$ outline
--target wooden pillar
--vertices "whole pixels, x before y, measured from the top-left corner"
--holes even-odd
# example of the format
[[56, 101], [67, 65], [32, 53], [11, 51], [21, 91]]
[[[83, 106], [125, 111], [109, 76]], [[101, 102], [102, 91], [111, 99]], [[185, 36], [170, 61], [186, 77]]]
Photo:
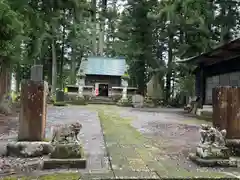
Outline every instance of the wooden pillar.
[[202, 108], [204, 104], [205, 100], [205, 88], [206, 76], [204, 72], [203, 65], [200, 64], [197, 70], [196, 69], [195, 80], [195, 91], [196, 91], [195, 95], [200, 98], [200, 102], [199, 104], [200, 108]]
[[228, 86], [224, 87], [217, 87], [213, 89], [213, 126], [218, 128], [221, 129], [226, 129], [227, 131], [227, 139], [240, 139], [240, 111], [239, 113], [240, 105], [240, 88], [236, 87], [233, 87]]
[[199, 66], [196, 70], [195, 79], [195, 95], [198, 97], [202, 96], [201, 95], [201, 78], [200, 74], [201, 76], [200, 71], [201, 73]]

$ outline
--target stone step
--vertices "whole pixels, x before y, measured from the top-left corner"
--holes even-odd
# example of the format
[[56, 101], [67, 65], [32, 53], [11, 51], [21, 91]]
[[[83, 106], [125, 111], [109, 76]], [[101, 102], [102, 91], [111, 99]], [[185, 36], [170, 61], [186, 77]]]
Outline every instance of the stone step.
[[111, 102], [112, 100], [112, 98], [106, 97], [94, 97], [90, 100], [95, 101], [100, 101]]
[[113, 100], [112, 98], [108, 97], [102, 97], [96, 96], [98, 97], [94, 97], [90, 100], [89, 101], [88, 103], [91, 104], [103, 104], [112, 105], [116, 104]]
[[85, 169], [86, 167], [86, 160], [84, 159], [47, 159], [43, 161], [43, 167], [41, 168], [46, 169], [57, 169], [62, 168], [64, 169], [68, 168], [72, 168]]
[[113, 102], [108, 102], [94, 101], [89, 101], [88, 104], [97, 104], [110, 105], [114, 105], [117, 103]]

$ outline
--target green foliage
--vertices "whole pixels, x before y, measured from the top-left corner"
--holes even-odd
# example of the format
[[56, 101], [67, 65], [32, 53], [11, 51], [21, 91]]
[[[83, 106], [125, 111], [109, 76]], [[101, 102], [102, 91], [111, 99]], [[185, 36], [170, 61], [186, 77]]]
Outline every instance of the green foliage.
[[[199, 0], [170, 0], [166, 1], [150, 0], [140, 0], [136, 1], [130, 0], [125, 1], [122, 12], [119, 11], [119, 6], [120, 0], [105, 1], [107, 6], [98, 5], [95, 13], [92, 3], [86, 0], [34, 0], [0, 0], [0, 17], [1, 21], [0, 34], [0, 62], [3, 67], [2, 62], [11, 66], [17, 74], [18, 82], [24, 78], [28, 78], [29, 72], [29, 67], [33, 64], [43, 64], [44, 68], [44, 76], [48, 76], [49, 83], [55, 77], [58, 79], [59, 87], [63, 86], [64, 82], [75, 84], [76, 80], [76, 76], [83, 58], [94, 54], [93, 48], [94, 44], [100, 44], [100, 33], [96, 27], [104, 20], [106, 25], [104, 33], [105, 37], [104, 55], [112, 57], [121, 56], [125, 57], [128, 65], [129, 85], [138, 87], [140, 93], [145, 94], [146, 90], [146, 84], [153, 76], [158, 78], [161, 88], [165, 90], [166, 100], [172, 96], [173, 92], [180, 91], [189, 94], [193, 94], [194, 90], [194, 80], [190, 73], [192, 67], [184, 67], [177, 64], [176, 60], [190, 57], [198, 55], [203, 52], [208, 51], [217, 44], [226, 42], [238, 35], [238, 30], [240, 21], [239, 17], [239, 2], [214, 0], [213, 1]], [[93, 17], [98, 12], [100, 16], [96, 18], [96, 22], [92, 21]], [[97, 31], [97, 40], [93, 41], [94, 31]], [[52, 74], [52, 68], [56, 66], [57, 72]], [[56, 52], [56, 58], [53, 57]], [[52, 63], [56, 60], [56, 64]], [[66, 67], [70, 67], [68, 71]]]
[[20, 38], [23, 28], [23, 24], [21, 20], [21, 14], [20, 14], [12, 9], [8, 1], [2, 0], [0, 0], [0, 17], [1, 21], [0, 34], [1, 34], [0, 41], [0, 63], [3, 59], [8, 61], [14, 59], [14, 55], [15, 57], [18, 52], [19, 54], [18, 48], [20, 45], [19, 40], [19, 36]]
[[[144, 91], [143, 85], [153, 76], [157, 74], [161, 83], [166, 76], [166, 83], [162, 85], [165, 87], [166, 99], [170, 97], [171, 93], [175, 91], [181, 91], [192, 95], [194, 91], [194, 77], [189, 73], [191, 67], [180, 67], [175, 61], [180, 58], [186, 58], [198, 55], [203, 52], [208, 51], [218, 43], [228, 41], [236, 35], [237, 31], [236, 29], [239, 25], [239, 2], [213, 0], [211, 2], [203, 0], [196, 1], [194, 0], [181, 0], [177, 1], [173, 0], [165, 1], [147, 0], [133, 1], [128, 0], [125, 8], [120, 17], [117, 35], [119, 39], [117, 46], [120, 55], [125, 55], [128, 61], [130, 79], [130, 83], [138, 87], [142, 87], [140, 91]], [[173, 82], [175, 82], [175, 86], [172, 87]]]
[[45, 180], [76, 180], [81, 179], [81, 175], [78, 173], [55, 173], [51, 175], [43, 175], [38, 177], [34, 176], [36, 177], [31, 176], [25, 177], [11, 177], [1, 178], [4, 180], [30, 180], [34, 179]]
[[53, 105], [56, 106], [67, 106], [66, 102], [54, 102]]

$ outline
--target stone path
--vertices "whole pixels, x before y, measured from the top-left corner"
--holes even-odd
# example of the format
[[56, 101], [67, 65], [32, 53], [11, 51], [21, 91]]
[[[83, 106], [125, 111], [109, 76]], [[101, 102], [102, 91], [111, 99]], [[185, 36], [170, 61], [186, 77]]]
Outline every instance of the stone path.
[[127, 178], [131, 177], [144, 178], [155, 178], [164, 177], [173, 178], [180, 177], [184, 178], [189, 177], [235, 177], [239, 176], [239, 172], [234, 175], [234, 170], [225, 171], [225, 173], [221, 172], [224, 169], [201, 168], [188, 161], [187, 156], [193, 144], [195, 145], [199, 140], [198, 128], [194, 119], [185, 119], [185, 117], [168, 111], [168, 110], [160, 112], [146, 112], [135, 110], [131, 108], [122, 108], [111, 106], [102, 106], [96, 108], [100, 113], [100, 117], [103, 127], [108, 151], [111, 158], [111, 167], [115, 177], [124, 176]]
[[49, 107], [48, 110], [46, 134], [49, 139], [51, 136], [51, 131], [50, 133], [51, 126], [79, 121], [83, 126], [82, 130], [80, 134], [80, 138], [84, 146], [85, 154], [88, 160], [87, 167], [88, 170], [94, 170], [107, 169], [108, 167], [108, 162], [106, 157], [104, 141], [100, 123], [98, 119], [98, 115], [97, 112], [91, 111], [88, 109], [84, 107], [80, 106], [68, 106], [64, 107]]

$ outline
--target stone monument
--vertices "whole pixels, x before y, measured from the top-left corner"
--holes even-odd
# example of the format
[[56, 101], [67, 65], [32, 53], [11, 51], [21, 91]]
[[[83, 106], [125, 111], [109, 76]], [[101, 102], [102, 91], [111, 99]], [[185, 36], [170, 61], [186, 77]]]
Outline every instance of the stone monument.
[[132, 103], [134, 108], [142, 108], [144, 105], [144, 97], [142, 95], [136, 94], [137, 95], [133, 95], [132, 98]]
[[21, 85], [21, 107], [19, 119], [18, 141], [9, 142], [7, 145], [7, 155], [9, 156], [26, 157], [24, 158], [31, 157], [36, 157], [44, 155], [50, 153], [52, 150], [52, 145], [48, 142], [44, 142], [45, 138], [46, 115], [46, 111], [47, 107], [46, 100], [48, 91], [48, 87], [47, 82], [42, 80], [42, 74], [43, 66], [37, 65], [31, 68], [32, 72], [31, 73], [31, 80], [24, 80]]
[[47, 82], [46, 82], [42, 80], [42, 76], [43, 66], [37, 65], [31, 68], [32, 72], [31, 73], [31, 80], [24, 80], [21, 85], [21, 107], [19, 119], [19, 125], [18, 140], [21, 141], [43, 141], [45, 138], [46, 115], [47, 103], [46, 104], [48, 88]]

